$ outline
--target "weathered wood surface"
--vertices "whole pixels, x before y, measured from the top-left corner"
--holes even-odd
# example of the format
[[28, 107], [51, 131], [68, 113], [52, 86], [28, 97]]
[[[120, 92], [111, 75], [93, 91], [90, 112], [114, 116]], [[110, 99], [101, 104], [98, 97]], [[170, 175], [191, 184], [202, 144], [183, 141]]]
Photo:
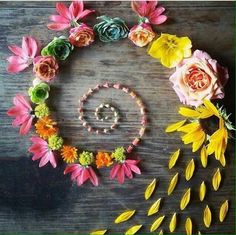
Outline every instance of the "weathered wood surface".
[[[198, 154], [192, 154], [189, 146], [183, 146], [178, 133], [169, 135], [164, 132], [166, 125], [180, 119], [177, 111], [180, 104], [167, 79], [173, 71], [165, 68], [146, 54], [145, 49], [136, 47], [126, 40], [110, 44], [96, 42], [90, 47], [75, 51], [70, 60], [62, 66], [59, 78], [53, 84], [50, 103], [60, 126], [61, 132], [68, 142], [88, 150], [104, 149], [111, 150], [117, 146], [127, 144], [137, 133], [139, 112], [132, 101], [121, 93], [109, 90], [97, 94], [88, 105], [88, 114], [92, 115], [96, 105], [105, 100], [117, 104], [123, 115], [120, 128], [111, 135], [95, 136], [86, 132], [77, 117], [77, 101], [82, 94], [95, 84], [107, 81], [123, 83], [136, 91], [141, 96], [148, 108], [149, 128], [142, 144], [136, 152], [142, 160], [143, 174], [122, 185], [108, 179], [108, 170], [102, 170], [101, 186], [97, 188], [87, 184], [80, 188], [72, 185], [68, 177], [63, 176], [64, 166], [60, 166], [55, 170], [49, 166], [39, 169], [36, 162], [32, 162], [27, 151], [29, 144], [28, 137], [19, 137], [17, 130], [11, 127], [11, 119], [6, 116], [6, 111], [11, 105], [13, 96], [17, 93], [26, 93], [32, 79], [32, 74], [30, 70], [14, 76], [5, 71], [6, 57], [10, 54], [6, 45], [14, 43], [19, 44], [23, 35], [34, 35], [44, 44], [52, 39], [57, 34], [46, 29], [48, 18], [54, 11], [54, 2], [0, 2], [0, 103], [0, 235], [10, 232], [21, 233], [63, 233], [84, 234], [94, 229], [109, 228], [111, 233], [122, 233], [133, 224], [144, 224], [141, 233], [148, 233], [150, 225], [156, 216], [150, 218], [146, 217], [146, 210], [156, 198], [161, 197], [165, 199], [160, 213], [167, 216], [162, 227], [167, 234], [171, 212], [179, 213], [178, 233], [184, 233], [184, 222], [187, 215], [193, 218], [195, 234], [199, 229], [203, 233], [233, 234], [235, 230], [234, 217], [234, 146], [231, 140], [227, 153], [227, 166], [223, 170], [223, 184], [218, 192], [213, 192], [210, 183], [210, 178], [219, 164], [212, 158], [207, 169], [201, 168]], [[166, 32], [191, 37], [194, 48], [206, 50], [223, 65], [228, 66], [230, 74], [230, 80], [226, 87], [226, 96], [223, 102], [229, 111], [234, 113], [234, 49], [234, 2], [161, 2], [167, 9], [169, 19], [167, 23], [157, 28], [158, 32]], [[86, 6], [93, 7], [100, 14], [123, 17], [129, 26], [134, 25], [137, 19], [130, 9], [129, 2], [104, 2], [89, 2]], [[128, 222], [120, 225], [113, 225], [113, 219], [117, 214], [129, 208], [138, 210], [135, 218]], [[191, 204], [182, 214], [179, 209], [179, 200], [186, 187], [192, 187], [194, 194]], [[197, 162], [197, 171], [192, 180], [186, 184], [183, 175], [185, 165], [193, 156]], [[158, 177], [158, 189], [150, 201], [144, 202], [143, 192], [145, 187], [154, 177]], [[169, 154], [180, 147], [184, 153], [175, 169], [170, 171], [166, 168]], [[166, 198], [166, 190], [170, 178], [178, 170], [181, 174], [180, 181], [173, 196]], [[203, 209], [207, 203], [213, 210], [213, 226], [209, 229], [204, 228], [202, 218]], [[221, 224], [218, 220], [219, 205], [226, 199], [230, 199], [230, 210], [226, 221]], [[198, 186], [203, 179], [207, 182], [207, 197], [205, 203], [198, 203]], [[91, 24], [96, 21], [90, 17]]]

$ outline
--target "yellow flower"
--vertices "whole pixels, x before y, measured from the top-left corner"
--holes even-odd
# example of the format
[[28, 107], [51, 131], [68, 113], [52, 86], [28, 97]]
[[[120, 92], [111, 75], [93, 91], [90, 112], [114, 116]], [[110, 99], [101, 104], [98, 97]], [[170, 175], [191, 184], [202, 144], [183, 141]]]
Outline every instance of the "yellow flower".
[[191, 49], [192, 45], [191, 40], [187, 37], [178, 37], [175, 35], [165, 34], [161, 34], [161, 36], [153, 42], [149, 50], [148, 49], [148, 54], [157, 59], [160, 59], [161, 63], [165, 66], [169, 68], [172, 68], [178, 65], [183, 59], [191, 56]]

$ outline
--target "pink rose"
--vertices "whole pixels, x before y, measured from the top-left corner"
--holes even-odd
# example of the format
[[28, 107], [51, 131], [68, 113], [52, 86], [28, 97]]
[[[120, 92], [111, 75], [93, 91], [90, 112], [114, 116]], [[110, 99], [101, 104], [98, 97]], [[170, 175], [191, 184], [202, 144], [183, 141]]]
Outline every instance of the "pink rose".
[[94, 42], [94, 37], [95, 37], [93, 29], [85, 24], [82, 24], [79, 26], [71, 29], [70, 32], [69, 40], [71, 44], [77, 47], [84, 47], [89, 45]]
[[180, 100], [183, 104], [195, 106], [196, 107], [202, 104], [204, 99], [210, 100], [213, 99], [220, 99], [224, 98], [224, 94], [223, 87], [226, 83], [229, 77], [227, 68], [221, 66], [204, 51], [196, 50], [191, 57], [183, 60], [176, 68], [176, 72], [170, 76], [170, 80], [173, 84], [173, 88], [179, 97]]
[[33, 70], [37, 78], [38, 78], [43, 81], [48, 82], [55, 78], [56, 75], [59, 67], [57, 62], [54, 57], [50, 56], [39, 56], [34, 59], [34, 66]]
[[153, 40], [156, 35], [153, 31], [150, 25], [145, 23], [140, 23], [142, 24], [136, 25], [130, 29], [130, 31], [128, 37], [136, 46], [143, 47], [145, 46]]

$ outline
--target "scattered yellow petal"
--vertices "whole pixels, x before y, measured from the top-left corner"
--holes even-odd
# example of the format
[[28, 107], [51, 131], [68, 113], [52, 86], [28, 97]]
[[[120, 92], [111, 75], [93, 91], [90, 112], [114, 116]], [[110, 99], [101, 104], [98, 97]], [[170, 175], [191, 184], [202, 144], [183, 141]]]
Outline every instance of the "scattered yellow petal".
[[167, 127], [165, 131], [166, 132], [170, 133], [168, 132], [174, 132], [175, 131], [183, 125], [186, 121], [187, 120], [183, 120], [172, 124], [168, 126]]
[[89, 234], [91, 235], [103, 235], [108, 231], [106, 230], [96, 230], [98, 231], [94, 231]]
[[160, 216], [162, 217], [158, 217], [153, 223], [150, 229], [150, 232], [154, 232], [155, 230], [159, 228], [162, 222], [165, 217], [166, 216]]
[[203, 167], [206, 168], [207, 166], [208, 160], [208, 156], [207, 151], [205, 145], [204, 145], [201, 150], [200, 155], [201, 162]]
[[200, 113], [198, 111], [188, 108], [184, 107], [180, 107], [179, 110], [179, 114], [183, 116], [191, 118], [195, 118], [199, 117]]
[[134, 215], [135, 211], [136, 210], [128, 210], [130, 211], [126, 211], [122, 213], [115, 219], [114, 223], [118, 224], [119, 223], [127, 221], [129, 219]]
[[222, 166], [225, 167], [226, 165], [225, 155], [223, 154], [221, 155], [219, 160]]
[[207, 205], [204, 210], [203, 216], [203, 220], [206, 227], [209, 228], [211, 224], [212, 216], [211, 211], [208, 205]]
[[169, 229], [172, 234], [174, 231], [175, 231], [177, 222], [177, 216], [175, 212], [172, 217], [169, 225]]
[[227, 199], [221, 206], [220, 208], [219, 217], [220, 222], [223, 222], [224, 221], [226, 216], [228, 212], [229, 204]]
[[189, 181], [192, 177], [195, 170], [195, 166], [194, 159], [192, 159], [188, 164], [186, 168], [185, 175], [186, 180]]
[[159, 199], [154, 202], [149, 209], [147, 215], [150, 216], [158, 212], [160, 207], [161, 199], [160, 197]]
[[199, 193], [200, 202], [201, 201], [203, 201], [205, 197], [206, 193], [206, 186], [204, 181], [203, 181], [200, 186]]
[[145, 200], [148, 200], [150, 198], [154, 191], [156, 186], [156, 178], [154, 178], [152, 182], [148, 185], [145, 191], [144, 197], [145, 195]]
[[163, 235], [163, 230], [161, 229], [159, 233], [159, 235]]
[[171, 195], [175, 188], [177, 184], [178, 180], [178, 173], [179, 175], [178, 171], [172, 178], [169, 184], [168, 191], [167, 190], [168, 196]]
[[219, 189], [221, 181], [221, 175], [219, 167], [214, 174], [212, 180], [212, 184], [215, 191], [217, 191]]
[[183, 210], [184, 210], [189, 203], [190, 202], [191, 192], [191, 188], [189, 188], [184, 194], [182, 197], [180, 204], [180, 209]]
[[131, 227], [125, 232], [125, 235], [133, 235], [137, 233], [140, 229], [142, 226], [143, 225], [135, 225]]
[[215, 116], [220, 117], [219, 111], [217, 109], [214, 105], [210, 100], [204, 100], [203, 102], [206, 108], [215, 115]]
[[175, 165], [177, 160], [178, 160], [180, 153], [180, 149], [179, 149], [173, 153], [170, 158], [168, 167], [170, 168], [168, 169], [172, 169]]
[[192, 222], [191, 218], [188, 217], [186, 220], [185, 225], [186, 234], [188, 235], [192, 235]]

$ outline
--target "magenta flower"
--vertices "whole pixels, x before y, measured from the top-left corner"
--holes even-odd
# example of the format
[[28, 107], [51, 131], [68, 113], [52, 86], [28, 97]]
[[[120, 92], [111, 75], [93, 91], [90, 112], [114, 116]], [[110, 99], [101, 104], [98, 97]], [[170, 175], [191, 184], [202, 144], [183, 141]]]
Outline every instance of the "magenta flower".
[[9, 63], [7, 67], [7, 71], [11, 73], [17, 73], [23, 70], [33, 63], [33, 59], [37, 56], [39, 51], [38, 49], [38, 45], [35, 39], [31, 37], [23, 37], [22, 40], [22, 48], [19, 47], [15, 45], [11, 45], [7, 47], [16, 55], [8, 57], [7, 59]]
[[50, 162], [54, 169], [57, 165], [56, 158], [53, 152], [49, 147], [47, 141], [46, 141], [39, 137], [37, 137], [35, 136], [30, 139], [33, 143], [32, 145], [28, 150], [29, 152], [34, 154], [32, 158], [33, 161], [40, 159], [39, 167], [43, 167], [44, 166], [49, 162]]
[[141, 18], [142, 22], [158, 25], [162, 24], [163, 23], [167, 20], [167, 16], [162, 14], [165, 10], [165, 8], [163, 7], [157, 7], [158, 1], [145, 1], [141, 0], [143, 1], [133, 1], [131, 2], [131, 6], [134, 12], [136, 12], [139, 16]]
[[137, 174], [141, 174], [141, 172], [138, 166], [137, 165], [139, 161], [137, 160], [126, 160], [122, 163], [118, 163], [113, 166], [110, 172], [110, 178], [113, 179], [116, 177], [117, 177], [118, 182], [121, 184], [123, 184], [125, 179], [125, 176], [131, 179], [132, 177], [133, 179], [133, 172]]
[[20, 126], [20, 131], [18, 132], [22, 135], [24, 135], [28, 133], [32, 125], [32, 123], [34, 116], [32, 113], [32, 109], [31, 106], [24, 96], [20, 94], [18, 94], [14, 97], [13, 102], [13, 103], [15, 106], [9, 109], [7, 113], [8, 116], [12, 116], [16, 118], [15, 119], [12, 123], [13, 126]]
[[57, 3], [56, 5], [56, 9], [59, 15], [52, 15], [50, 16], [50, 20], [54, 22], [47, 25], [48, 28], [52, 30], [59, 31], [64, 30], [71, 27], [72, 26], [78, 26], [77, 21], [83, 18], [94, 11], [95, 10], [89, 10], [85, 9], [84, 11], [84, 6], [83, 1], [75, 0], [70, 4], [69, 8], [66, 7], [64, 3]]
[[78, 186], [80, 186], [85, 183], [88, 179], [91, 181], [94, 186], [98, 186], [98, 178], [96, 174], [92, 168], [91, 166], [86, 167], [82, 166], [79, 164], [70, 164], [72, 165], [68, 165], [65, 170], [64, 173], [65, 174], [71, 173], [71, 179], [72, 181], [76, 181]]

